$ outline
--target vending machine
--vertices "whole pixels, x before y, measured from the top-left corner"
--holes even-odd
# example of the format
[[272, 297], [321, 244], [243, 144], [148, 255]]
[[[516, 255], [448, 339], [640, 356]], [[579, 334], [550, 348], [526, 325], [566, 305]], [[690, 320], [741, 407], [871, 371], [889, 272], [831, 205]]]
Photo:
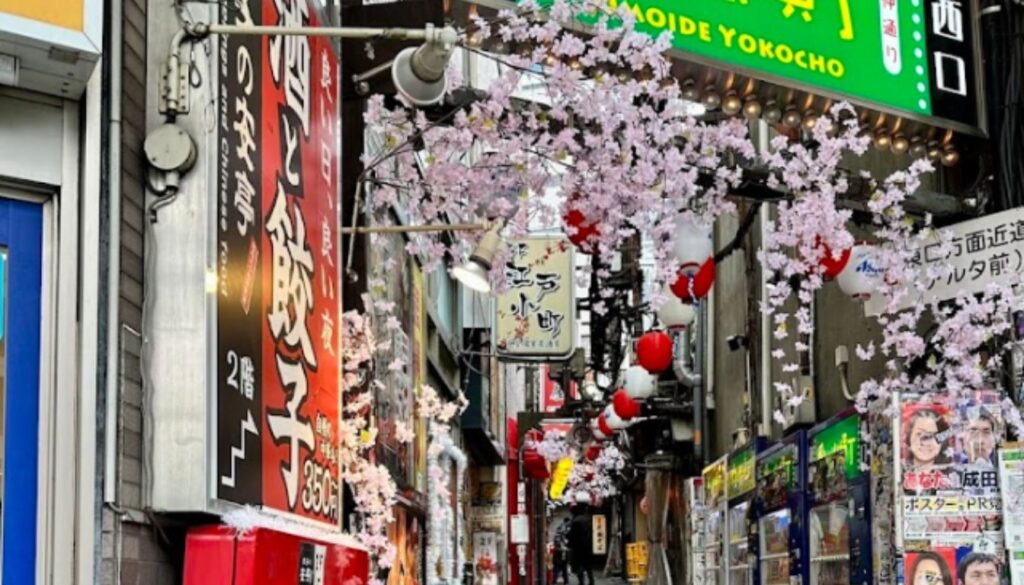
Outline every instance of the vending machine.
[[729, 455], [727, 463], [728, 477], [727, 485], [728, 509], [726, 516], [726, 534], [727, 542], [726, 551], [727, 585], [759, 585], [758, 549], [759, 545], [755, 520], [759, 515], [754, 502], [756, 492], [756, 459], [766, 446], [766, 440], [762, 437], [758, 437]]
[[869, 585], [873, 582], [871, 539], [870, 475], [862, 465], [862, 449], [861, 444], [862, 420], [855, 409], [849, 409], [811, 429], [806, 436], [809, 461], [808, 469], [809, 517], [809, 568], [811, 585]]
[[704, 489], [704, 516], [703, 535], [705, 559], [703, 584], [708, 585], [728, 585], [725, 557], [725, 538], [727, 506], [727, 456], [724, 456], [704, 468], [702, 476]]
[[807, 447], [806, 432], [800, 429], [764, 451], [758, 456], [756, 465], [757, 485], [756, 507], [759, 512], [758, 528], [759, 542], [760, 585], [805, 585], [808, 580], [808, 511], [806, 485]]
[[691, 585], [704, 585], [705, 581], [706, 548], [704, 536], [704, 527], [706, 515], [704, 500], [704, 480], [700, 476], [685, 479], [683, 493], [685, 510], [684, 523], [684, 566], [683, 583]]

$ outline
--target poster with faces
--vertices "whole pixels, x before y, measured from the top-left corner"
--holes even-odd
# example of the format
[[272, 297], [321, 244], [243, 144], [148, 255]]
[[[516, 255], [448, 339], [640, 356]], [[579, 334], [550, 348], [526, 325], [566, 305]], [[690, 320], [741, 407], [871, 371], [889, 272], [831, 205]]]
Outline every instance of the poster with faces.
[[902, 489], [901, 498], [904, 582], [908, 585], [998, 585], [1004, 568], [1001, 503], [996, 455], [1004, 437], [1004, 426], [1000, 416], [1000, 394], [990, 391], [979, 391], [959, 398], [938, 393], [901, 396], [898, 421], [900, 448], [899, 464]]

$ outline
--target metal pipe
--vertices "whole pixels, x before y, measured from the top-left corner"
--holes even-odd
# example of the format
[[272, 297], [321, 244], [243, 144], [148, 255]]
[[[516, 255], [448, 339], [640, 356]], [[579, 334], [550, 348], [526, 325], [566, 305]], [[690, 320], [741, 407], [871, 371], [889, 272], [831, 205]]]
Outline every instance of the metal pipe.
[[112, 0], [110, 7], [110, 84], [108, 97], [110, 118], [108, 126], [109, 147], [108, 156], [109, 237], [107, 285], [107, 366], [104, 441], [104, 469], [103, 500], [106, 504], [116, 502], [116, 467], [117, 454], [116, 437], [118, 430], [114, 422], [118, 420], [120, 406], [120, 375], [118, 355], [120, 351], [120, 316], [119, 312], [120, 302], [121, 192], [121, 109], [123, 42], [122, 0]]
[[[701, 382], [692, 388], [695, 429], [694, 442], [694, 453], [696, 461], [702, 468], [704, 463], [704, 432], [705, 420], [703, 396], [707, 380], [705, 373], [706, 322], [708, 321], [708, 312], [704, 306], [700, 308], [697, 319], [698, 331], [697, 357], [695, 361], [695, 370]], [[709, 368], [714, 368], [712, 363]]]
[[[760, 380], [761, 428], [758, 435], [771, 436], [772, 423], [771, 388], [771, 345], [772, 341], [770, 316], [767, 311], [762, 310], [760, 317], [760, 337], [759, 341], [760, 357]], [[760, 120], [758, 130], [758, 153], [767, 154], [769, 150], [768, 124]], [[759, 224], [761, 243], [767, 230], [771, 211], [771, 205], [763, 205], [760, 210]], [[760, 301], [766, 304], [768, 296], [768, 285], [767, 272], [762, 265], [760, 273]], [[751, 400], [747, 408], [753, 408]], [[750, 357], [745, 360], [749, 365]]]
[[166, 70], [165, 74], [167, 110], [169, 116], [173, 119], [180, 111], [180, 88], [179, 84], [180, 74], [180, 54], [181, 46], [189, 35], [189, 31], [183, 28], [175, 32], [171, 40]]
[[690, 338], [689, 329], [683, 329], [676, 335], [675, 352], [675, 358], [673, 361], [673, 367], [676, 377], [685, 387], [690, 389], [699, 388], [701, 385], [702, 376], [694, 370], [692, 360], [690, 353]]
[[213, 34], [227, 34], [273, 36], [303, 36], [374, 40], [373, 39], [431, 41], [435, 40], [454, 42], [458, 39], [458, 32], [452, 27], [444, 27], [436, 30], [432, 26], [421, 29], [395, 28], [331, 27], [300, 27], [265, 25], [260, 26], [250, 25], [230, 25], [214, 23], [195, 23], [187, 28], [188, 35], [203, 37]]

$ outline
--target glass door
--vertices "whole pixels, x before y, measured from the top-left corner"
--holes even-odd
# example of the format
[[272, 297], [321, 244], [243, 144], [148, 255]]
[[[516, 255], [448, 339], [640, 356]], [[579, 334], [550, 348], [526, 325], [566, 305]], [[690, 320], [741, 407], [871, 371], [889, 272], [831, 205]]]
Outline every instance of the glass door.
[[42, 269], [42, 205], [0, 197], [0, 552], [0, 583], [12, 585], [35, 582], [38, 438]]
[[842, 500], [814, 507], [811, 512], [810, 519], [811, 585], [819, 585], [850, 584], [849, 525], [849, 508]]
[[761, 580], [763, 585], [789, 585], [790, 580], [789, 561], [789, 542], [790, 510], [786, 508], [767, 515], [761, 518], [759, 529], [760, 546]]
[[728, 534], [728, 557], [729, 585], [754, 585], [750, 550], [749, 552], [748, 521], [749, 500], [736, 505], [729, 510]]

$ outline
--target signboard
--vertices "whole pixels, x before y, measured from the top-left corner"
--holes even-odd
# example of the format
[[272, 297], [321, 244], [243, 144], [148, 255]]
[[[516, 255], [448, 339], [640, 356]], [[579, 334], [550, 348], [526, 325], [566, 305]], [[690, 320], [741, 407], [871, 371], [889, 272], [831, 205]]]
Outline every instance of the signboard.
[[499, 572], [498, 537], [497, 533], [484, 531], [485, 532], [473, 532], [473, 549], [474, 583], [482, 585], [497, 585]]
[[942, 393], [920, 395], [906, 394], [900, 397], [898, 434], [901, 454], [899, 462], [902, 491], [900, 532], [907, 554], [905, 558], [905, 576], [910, 583], [921, 562], [935, 570], [956, 574], [958, 570], [1002, 571], [1003, 534], [1000, 495], [996, 470], [996, 453], [1003, 436], [999, 393], [979, 390], [966, 400], [955, 400]]
[[753, 490], [756, 486], [755, 468], [756, 460], [753, 447], [748, 447], [731, 455], [728, 461], [728, 481], [727, 494], [730, 499], [741, 495]]
[[716, 508], [726, 496], [726, 479], [727, 461], [726, 457], [723, 457], [707, 466], [703, 471], [702, 475], [704, 486], [705, 501], [708, 508]]
[[510, 256], [504, 269], [508, 290], [497, 298], [496, 307], [495, 345], [498, 356], [523, 360], [564, 359], [574, 351], [576, 314], [573, 246], [563, 237], [532, 237], [510, 243]]
[[1004, 533], [1007, 549], [1024, 551], [1024, 444], [1014, 443], [1000, 448], [998, 454], [1000, 491], [1003, 495], [1002, 506]]
[[592, 516], [592, 552], [596, 555], [605, 555], [607, 552], [607, 530], [606, 517], [601, 514], [596, 514]]
[[609, 0], [610, 7], [625, 6], [635, 15], [637, 29], [655, 36], [671, 30], [674, 48], [724, 68], [837, 97], [845, 97], [861, 103], [915, 117], [935, 117], [968, 127], [979, 126], [978, 108], [979, 98], [975, 53], [975, 14], [972, 2], [960, 0], [876, 0], [868, 2], [849, 0], [713, 0], [705, 2], [680, 2], [676, 0]]
[[560, 500], [568, 483], [569, 477], [574, 465], [573, 460], [567, 456], [558, 461], [552, 473], [549, 495], [552, 500]]
[[[1017, 208], [949, 226], [940, 230], [929, 240], [919, 245], [913, 261], [924, 270], [932, 266], [949, 268], [949, 275], [935, 283], [926, 293], [920, 293], [912, 290], [901, 300], [900, 310], [926, 302], [951, 299], [962, 293], [969, 294], [980, 293], [991, 283], [1012, 282], [1018, 274], [1024, 270], [1024, 208]], [[885, 309], [886, 301], [881, 298], [873, 298], [864, 305], [868, 315], [876, 315]], [[940, 244], [947, 236], [939, 234], [948, 234], [953, 248], [945, 255]]]
[[[338, 336], [340, 299], [336, 226], [340, 221], [337, 201], [338, 126], [337, 57], [329, 40], [299, 36], [273, 37], [230, 35], [222, 39], [219, 68], [221, 72], [218, 173], [216, 400], [216, 498], [288, 513], [333, 526], [338, 525], [340, 496], [338, 455], [340, 390]], [[302, 0], [250, 0], [231, 5], [223, 11], [223, 22], [294, 26], [317, 26], [316, 5]]]
[[420, 585], [424, 582], [422, 565], [420, 561], [423, 544], [423, 536], [419, 517], [412, 511], [400, 505], [392, 506], [394, 520], [388, 525], [388, 540], [395, 548], [395, 556], [386, 580], [386, 585]]
[[1010, 552], [1010, 575], [1011, 585], [1024, 585], [1024, 551], [1019, 550], [1015, 550]]
[[511, 516], [510, 525], [510, 542], [513, 544], [525, 545], [529, 543], [529, 524], [527, 514], [523, 513]]
[[540, 369], [543, 391], [541, 398], [541, 411], [547, 413], [555, 412], [565, 405], [567, 398], [576, 399], [578, 396], [576, 381], [571, 381], [568, 390], [568, 397], [562, 385], [551, 379], [549, 375], [551, 370], [550, 366], [546, 365], [542, 365]]

